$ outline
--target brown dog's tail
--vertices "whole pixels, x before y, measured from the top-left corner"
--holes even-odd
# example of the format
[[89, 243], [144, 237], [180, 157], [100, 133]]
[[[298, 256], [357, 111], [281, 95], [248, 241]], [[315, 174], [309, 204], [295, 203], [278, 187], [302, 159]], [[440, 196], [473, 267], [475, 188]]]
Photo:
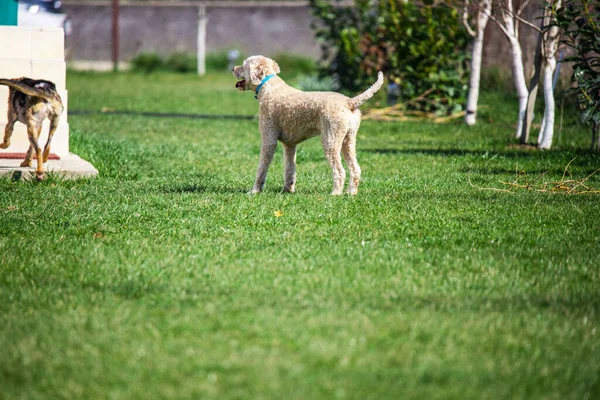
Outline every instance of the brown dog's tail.
[[349, 100], [349, 107], [353, 110], [357, 109], [361, 105], [369, 99], [382, 87], [384, 81], [383, 72], [379, 71], [377, 81], [368, 89], [364, 92], [350, 99]]
[[[25, 94], [29, 96], [38, 97], [45, 99], [51, 99], [55, 97], [56, 90], [55, 86], [52, 82], [39, 80], [37, 81], [31, 79], [25, 78], [19, 79], [0, 79], [0, 85], [4, 85], [14, 89]], [[30, 81], [41, 88], [29, 85], [24, 81]]]

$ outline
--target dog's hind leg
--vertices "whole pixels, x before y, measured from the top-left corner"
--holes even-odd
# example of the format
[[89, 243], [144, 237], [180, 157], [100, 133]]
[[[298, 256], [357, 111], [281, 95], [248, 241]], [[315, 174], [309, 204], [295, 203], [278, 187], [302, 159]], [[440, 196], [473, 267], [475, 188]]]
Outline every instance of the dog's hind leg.
[[43, 163], [47, 162], [50, 151], [51, 142], [54, 134], [58, 126], [59, 120], [60, 120], [60, 116], [56, 115], [51, 119], [50, 124], [48, 139], [45, 146], [43, 153]]
[[361, 170], [359, 165], [357, 161], [356, 152], [356, 131], [350, 131], [346, 136], [343, 143], [342, 148], [342, 153], [345, 160], [348, 166], [349, 171], [350, 175], [349, 184], [347, 189], [347, 193], [353, 195], [357, 194], [361, 175]]
[[41, 131], [41, 123], [36, 123], [33, 121], [27, 125], [28, 131], [28, 135], [30, 143], [30, 148], [32, 148], [36, 153], [37, 160], [36, 177], [37, 180], [42, 180], [44, 176], [43, 163], [43, 153], [38, 143], [39, 135]]
[[17, 118], [16, 114], [10, 110], [9, 111], [7, 115], [7, 119], [8, 121], [5, 127], [5, 131], [3, 141], [0, 145], [0, 149], [5, 149], [9, 147], [11, 138]]
[[356, 158], [356, 138], [360, 123], [360, 111], [356, 110], [353, 116], [350, 120], [351, 121], [349, 130], [344, 139], [342, 146], [342, 154], [348, 166], [350, 175], [349, 184], [347, 189], [347, 193], [353, 195], [357, 194], [361, 175], [361, 170]]
[[33, 146], [30, 144], [24, 160], [20, 165], [22, 167], [31, 167], [32, 161], [31, 163], [31, 159], [33, 151]]
[[345, 129], [343, 131], [338, 127], [328, 127], [323, 131], [322, 138], [322, 143], [326, 159], [329, 163], [332, 169], [333, 181], [333, 188], [332, 195], [342, 195], [346, 174], [341, 162], [341, 158], [340, 154], [342, 146], [342, 142], [344, 137]]
[[284, 187], [283, 192], [294, 193], [295, 189], [296, 177], [296, 145], [291, 145], [283, 144], [284, 150]]

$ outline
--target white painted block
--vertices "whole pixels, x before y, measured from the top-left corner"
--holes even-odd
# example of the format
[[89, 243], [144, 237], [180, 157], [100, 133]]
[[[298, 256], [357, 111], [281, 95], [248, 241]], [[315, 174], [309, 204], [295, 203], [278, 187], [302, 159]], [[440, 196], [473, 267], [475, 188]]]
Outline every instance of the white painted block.
[[43, 28], [41, 29], [31, 31], [31, 58], [39, 60], [45, 60], [64, 61], [64, 34], [62, 30], [48, 30]]
[[8, 91], [9, 93], [8, 87], [4, 86], [0, 86], [0, 120], [6, 119], [7, 112], [8, 106]]
[[[14, 127], [13, 133], [11, 137], [11, 145], [6, 149], [0, 149], [0, 153], [26, 152], [29, 147], [29, 141], [26, 126], [18, 121]], [[67, 122], [61, 122], [55, 132], [51, 146], [51, 152], [61, 156], [69, 154], [69, 126]], [[45, 120], [43, 125], [41, 134], [38, 140], [39, 145], [43, 148], [47, 141], [49, 130], [49, 121]], [[0, 126], [4, 127], [6, 125], [6, 121], [4, 119], [0, 122]], [[2, 132], [2, 138], [4, 133], [4, 128]]]
[[9, 57], [13, 59], [22, 59], [29, 60], [31, 57], [31, 30], [26, 28], [11, 26], [0, 26], [0, 57]]
[[66, 63], [63, 61], [40, 60], [34, 59], [31, 62], [31, 73], [30, 77], [34, 79], [45, 79], [54, 82], [58, 90], [64, 90], [66, 87]]
[[28, 59], [16, 59], [0, 58], [0, 77], [10, 79], [23, 77], [27, 77], [31, 76], [32, 70], [31, 65], [31, 61]]

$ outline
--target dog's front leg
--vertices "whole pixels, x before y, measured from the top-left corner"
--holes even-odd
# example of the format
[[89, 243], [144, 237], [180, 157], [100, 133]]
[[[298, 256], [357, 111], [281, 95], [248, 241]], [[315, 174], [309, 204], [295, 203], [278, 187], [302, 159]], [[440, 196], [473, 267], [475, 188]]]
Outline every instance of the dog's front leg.
[[5, 149], [9, 147], [10, 145], [11, 137], [13, 132], [14, 126], [17, 120], [16, 114], [15, 114], [10, 111], [8, 113], [8, 121], [5, 127], [5, 132], [4, 136], [3, 141], [0, 145], [0, 149]]
[[284, 187], [283, 191], [289, 193], [294, 193], [295, 189], [296, 177], [296, 145], [288, 145], [284, 144]]
[[254, 186], [250, 193], [252, 194], [262, 192], [266, 181], [267, 172], [274, 155], [277, 145], [277, 140], [267, 135], [263, 135], [260, 153], [260, 157], [259, 164], [256, 175]]

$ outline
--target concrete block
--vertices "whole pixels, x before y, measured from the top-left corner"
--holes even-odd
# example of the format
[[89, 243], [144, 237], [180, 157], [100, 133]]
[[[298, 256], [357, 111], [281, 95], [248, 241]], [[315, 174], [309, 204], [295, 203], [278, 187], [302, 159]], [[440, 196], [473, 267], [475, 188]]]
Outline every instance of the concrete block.
[[[0, 58], [0, 77], [9, 79], [23, 77], [30, 77], [32, 73], [31, 61], [28, 59], [4, 58]], [[0, 57], [2, 57], [1, 53]]]
[[[44, 165], [45, 172], [49, 175], [63, 179], [73, 179], [91, 177], [97, 176], [98, 172], [90, 163], [82, 159], [74, 154], [71, 153], [61, 156], [61, 160], [49, 160]], [[14, 180], [24, 179], [29, 180], [36, 180], [35, 169], [37, 165], [37, 160], [32, 160], [32, 167], [20, 167], [21, 160], [7, 159], [0, 159], [0, 176], [7, 175]]]
[[[0, 153], [26, 152], [29, 147], [29, 141], [27, 132], [27, 128], [24, 124], [17, 122], [14, 127], [13, 133], [11, 137], [11, 145], [6, 149], [0, 149]], [[51, 147], [51, 152], [61, 156], [69, 153], [69, 124], [65, 121], [61, 121], [54, 135]], [[38, 142], [41, 147], [45, 146], [49, 131], [49, 122], [47, 119], [43, 124], [42, 130]], [[3, 127], [2, 132], [2, 139], [4, 132], [4, 128], [6, 124], [5, 118], [0, 119], [0, 126]]]
[[[7, 111], [8, 107], [8, 94], [9, 92], [8, 87], [4, 86], [0, 86], [0, 120], [6, 120]], [[0, 125], [0, 127], [3, 131], [3, 125]]]
[[0, 26], [0, 57], [9, 57], [13, 59], [22, 59], [29, 60], [31, 57], [31, 29], [27, 28], [11, 26]]
[[64, 34], [62, 30], [58, 29], [46, 29], [43, 28], [30, 31], [31, 39], [31, 58], [39, 60], [45, 60], [64, 61]]
[[31, 73], [30, 77], [34, 79], [45, 79], [54, 82], [58, 90], [64, 90], [66, 87], [66, 63], [63, 61], [57, 61], [45, 60], [31, 59]]

